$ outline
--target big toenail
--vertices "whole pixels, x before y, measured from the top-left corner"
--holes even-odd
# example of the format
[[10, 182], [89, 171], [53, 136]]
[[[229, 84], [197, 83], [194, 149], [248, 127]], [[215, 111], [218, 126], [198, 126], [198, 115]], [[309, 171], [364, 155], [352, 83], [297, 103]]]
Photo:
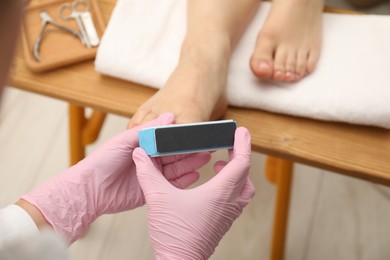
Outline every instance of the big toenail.
[[270, 69], [270, 65], [268, 63], [264, 62], [259, 62], [259, 66], [258, 64], [259, 69], [267, 70]]

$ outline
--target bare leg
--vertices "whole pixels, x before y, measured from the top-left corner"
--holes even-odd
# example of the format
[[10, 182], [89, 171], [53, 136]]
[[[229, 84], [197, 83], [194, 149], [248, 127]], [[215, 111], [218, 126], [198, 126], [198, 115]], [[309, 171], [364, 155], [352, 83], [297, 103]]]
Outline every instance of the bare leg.
[[324, 0], [274, 0], [270, 13], [263, 27], [258, 36], [257, 43], [250, 62], [251, 69], [256, 76], [263, 79], [271, 79], [280, 81], [291, 82], [299, 80], [306, 75], [314, 70], [316, 64], [318, 59], [321, 46], [322, 32], [322, 13]]
[[129, 123], [129, 128], [150, 120], [165, 112], [172, 112], [176, 114], [176, 122], [181, 123], [202, 121], [221, 118], [227, 106], [226, 95], [226, 84], [228, 67], [231, 53], [242, 32], [249, 22], [259, 3], [259, 0], [189, 0], [188, 5], [188, 18], [187, 33], [182, 46], [179, 63], [162, 89], [141, 106]]

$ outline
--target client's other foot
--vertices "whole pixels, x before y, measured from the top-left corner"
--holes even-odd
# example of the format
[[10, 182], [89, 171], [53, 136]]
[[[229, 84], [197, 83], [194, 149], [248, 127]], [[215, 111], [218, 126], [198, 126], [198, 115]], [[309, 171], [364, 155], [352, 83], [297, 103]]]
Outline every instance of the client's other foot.
[[130, 128], [153, 119], [166, 112], [173, 112], [176, 116], [176, 123], [186, 123], [213, 120], [216, 120], [222, 117], [227, 107], [226, 92], [226, 83], [228, 64], [230, 50], [228, 44], [226, 48], [216, 48], [217, 43], [214, 48], [212, 43], [198, 44], [193, 44], [183, 47], [181, 57], [177, 66], [163, 87], [153, 96], [142, 105], [131, 119], [128, 126]]
[[318, 59], [321, 46], [322, 32], [322, 20], [323, 0], [274, 0], [270, 12], [264, 25], [258, 36], [256, 45], [250, 61], [250, 65], [251, 69], [255, 75], [262, 79], [271, 79], [279, 81], [290, 82], [296, 81], [313, 71]]

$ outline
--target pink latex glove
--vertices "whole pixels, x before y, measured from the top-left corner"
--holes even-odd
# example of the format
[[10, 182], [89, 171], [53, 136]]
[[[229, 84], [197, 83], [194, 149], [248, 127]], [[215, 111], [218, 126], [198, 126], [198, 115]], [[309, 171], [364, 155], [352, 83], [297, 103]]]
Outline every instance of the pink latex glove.
[[[21, 197], [38, 208], [57, 233], [64, 237], [70, 244], [85, 233], [90, 223], [101, 215], [129, 210], [144, 205], [145, 199], [136, 176], [136, 168], [132, 158], [133, 151], [138, 145], [138, 130], [147, 127], [170, 124], [174, 122], [174, 115], [170, 113], [162, 116], [137, 128], [125, 131], [105, 143], [98, 149], [79, 163], [23, 196]], [[156, 160], [157, 167], [172, 184], [180, 188], [186, 187], [195, 182], [200, 177], [196, 170], [208, 162], [211, 154], [205, 153], [192, 154], [194, 155], [162, 157]]]
[[247, 176], [250, 165], [251, 149], [250, 136], [248, 130], [244, 128], [237, 128], [235, 135], [235, 143], [230, 162], [217, 162], [214, 167], [218, 174], [206, 183], [198, 187], [187, 190], [178, 189], [171, 185], [163, 176], [152, 158], [148, 157], [142, 148], [137, 148], [133, 154], [134, 161], [137, 167], [137, 176], [145, 195], [148, 211], [148, 222], [149, 232], [155, 252], [156, 259], [208, 259], [213, 253], [220, 240], [229, 229], [234, 221], [241, 213], [244, 207], [248, 204], [255, 194], [255, 188]]

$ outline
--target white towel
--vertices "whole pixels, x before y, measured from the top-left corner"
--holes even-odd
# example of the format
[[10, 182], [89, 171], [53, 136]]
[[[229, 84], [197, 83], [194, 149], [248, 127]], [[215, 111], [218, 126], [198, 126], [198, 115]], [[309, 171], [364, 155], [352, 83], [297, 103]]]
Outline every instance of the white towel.
[[[337, 121], [390, 128], [390, 17], [374, 15], [352, 15], [324, 14], [324, 32], [321, 56], [315, 72], [297, 83], [291, 84], [266, 83], [259, 80], [250, 72], [249, 59], [255, 45], [256, 37], [270, 9], [270, 3], [263, 3], [240, 41], [232, 56], [228, 79], [228, 100], [230, 105], [252, 108], [323, 120]], [[186, 31], [186, 0], [181, 0], [119, 0], [114, 10], [98, 51], [95, 63], [96, 70], [104, 74], [157, 88], [162, 87], [177, 63], [181, 44]]]

